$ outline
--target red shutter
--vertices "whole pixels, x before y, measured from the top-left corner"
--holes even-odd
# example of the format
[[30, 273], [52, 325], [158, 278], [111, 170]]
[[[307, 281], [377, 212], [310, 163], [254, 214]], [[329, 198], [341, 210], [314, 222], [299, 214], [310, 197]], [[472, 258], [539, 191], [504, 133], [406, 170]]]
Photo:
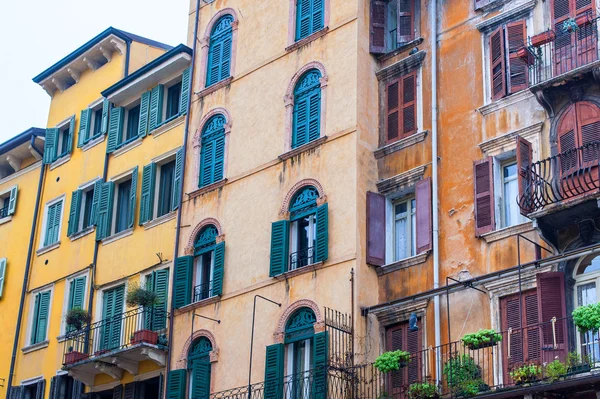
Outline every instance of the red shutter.
[[490, 59], [491, 64], [490, 67], [490, 78], [492, 90], [492, 98], [495, 100], [503, 97], [507, 94], [506, 85], [505, 49], [502, 26], [491, 34], [489, 39]]
[[388, 84], [386, 91], [387, 92], [386, 111], [386, 140], [388, 144], [399, 139], [400, 119], [399, 101], [400, 97], [400, 81], [396, 81]]
[[429, 178], [418, 181], [415, 188], [416, 216], [416, 250], [418, 254], [431, 249], [432, 245], [432, 205], [436, 207], [436, 204], [432, 204], [431, 193], [431, 179]]
[[[542, 344], [544, 349], [553, 351], [552, 357], [558, 355], [563, 357], [566, 343], [565, 331], [566, 305], [565, 298], [564, 275], [562, 272], [549, 272], [547, 273], [540, 273], [536, 275], [537, 281], [539, 317], [539, 322], [544, 323], [542, 327]], [[556, 327], [554, 331], [550, 322], [555, 316], [557, 319]], [[554, 334], [556, 334], [556, 340], [557, 348], [554, 348]]]
[[[596, 105], [589, 102], [580, 102], [576, 104], [577, 124], [579, 131], [578, 137], [579, 141], [578, 146], [588, 146], [581, 149], [581, 160], [583, 163], [582, 167], [592, 167], [598, 164], [599, 156], [598, 145], [590, 145], [590, 144], [600, 142], [600, 110]], [[581, 182], [584, 186], [587, 183]], [[593, 179], [593, 176], [588, 176]]]
[[577, 168], [578, 164], [578, 160], [576, 152], [574, 150], [578, 147], [576, 118], [576, 109], [575, 105], [571, 105], [568, 110], [562, 117], [557, 128], [558, 136], [558, 148], [560, 155], [561, 172], [563, 176]]
[[488, 157], [474, 162], [474, 175], [475, 197], [474, 202], [476, 230], [476, 236], [480, 236], [495, 229], [495, 210], [494, 206], [493, 166], [492, 157]]
[[404, 137], [412, 134], [417, 131], [416, 116], [416, 73], [412, 73], [402, 78], [402, 136]]
[[[421, 381], [421, 372], [422, 356], [421, 333], [420, 329], [416, 331], [409, 331], [407, 327], [407, 338], [406, 340], [407, 344], [406, 351], [412, 354], [412, 356], [407, 368], [407, 379], [409, 384], [416, 382]], [[416, 325], [420, 327], [420, 323], [418, 321]]]
[[420, 330], [414, 331], [409, 331], [408, 322], [403, 322], [386, 328], [386, 351], [402, 350], [408, 352], [412, 355], [409, 364], [405, 367], [397, 371], [391, 372], [388, 383], [393, 397], [402, 397], [408, 387], [408, 385], [418, 381], [422, 381], [421, 371], [423, 362], [422, 349], [422, 332], [420, 319], [416, 322]]
[[386, 238], [386, 205], [385, 196], [380, 194], [368, 191], [367, 194], [367, 208], [366, 213], [367, 227], [367, 264], [375, 266], [381, 266], [385, 264]]
[[528, 68], [526, 62], [518, 56], [518, 50], [525, 47], [527, 34], [526, 29], [526, 24], [524, 20], [510, 23], [506, 26], [506, 42], [508, 43], [509, 59], [509, 78], [510, 82], [509, 89], [511, 94], [526, 89], [528, 85]]
[[[405, 336], [408, 329], [408, 323], [401, 323], [390, 327], [386, 328], [386, 347], [387, 351], [405, 350], [406, 340]], [[404, 370], [400, 368], [400, 370], [391, 372], [389, 378], [389, 386], [393, 392], [400, 392], [403, 385], [406, 380]]]
[[[571, 17], [575, 16], [572, 0], [552, 0], [551, 5], [553, 25], [557, 36], [554, 45], [554, 70], [555, 76], [569, 71], [575, 66], [574, 59], [575, 55], [573, 43], [574, 41], [574, 35], [564, 33], [562, 28], [565, 21]], [[582, 0], [585, 2], [590, 0]]]
[[381, 54], [386, 52], [386, 38], [387, 2], [383, 0], [371, 0], [370, 9], [370, 53]]
[[519, 194], [518, 201], [521, 214], [525, 216], [533, 211], [533, 198], [531, 197], [532, 175], [531, 167], [532, 161], [532, 146], [530, 142], [520, 136], [517, 136], [516, 141], [518, 184]]
[[405, 43], [413, 40], [414, 34], [414, 0], [399, 0], [398, 13], [398, 30], [397, 35], [398, 39], [398, 43]]

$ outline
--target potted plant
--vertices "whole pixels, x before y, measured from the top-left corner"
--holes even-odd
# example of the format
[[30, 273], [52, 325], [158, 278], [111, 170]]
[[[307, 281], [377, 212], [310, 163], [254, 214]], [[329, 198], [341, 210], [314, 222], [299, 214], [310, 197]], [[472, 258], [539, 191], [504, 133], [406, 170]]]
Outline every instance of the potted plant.
[[454, 357], [444, 364], [442, 372], [449, 387], [454, 396], [459, 396], [470, 397], [482, 392], [488, 391], [491, 388], [483, 381], [481, 369], [475, 362], [473, 358], [465, 354]]
[[512, 378], [516, 385], [522, 385], [529, 384], [535, 381], [539, 380], [541, 372], [540, 366], [533, 364], [527, 364], [515, 369], [509, 373], [510, 377]]
[[502, 335], [491, 329], [480, 329], [478, 332], [474, 333], [467, 334], [462, 338], [462, 342], [471, 350], [480, 349], [493, 346], [502, 340]]
[[409, 386], [408, 391], [408, 399], [434, 399], [439, 397], [437, 388], [434, 384], [425, 382], [427, 383], [414, 383]]
[[554, 30], [548, 30], [544, 32], [542, 32], [531, 37], [531, 45], [535, 47], [538, 47], [551, 42], [555, 40], [556, 36], [556, 34]]
[[600, 303], [596, 303], [576, 308], [572, 313], [573, 321], [578, 330], [583, 334], [589, 331], [596, 331], [600, 329]]
[[576, 374], [588, 372], [591, 370], [591, 359], [588, 355], [584, 355], [580, 357], [578, 353], [574, 352], [570, 352], [567, 357], [568, 373], [573, 375]]
[[526, 65], [531, 66], [535, 64], [535, 56], [532, 52], [528, 47], [525, 46], [518, 49], [517, 54], [519, 58], [523, 60], [526, 64]]
[[76, 330], [81, 330], [84, 324], [89, 324], [91, 320], [91, 315], [85, 310], [80, 307], [74, 307], [67, 312], [65, 319], [67, 326], [70, 331]]
[[561, 28], [562, 28], [563, 32], [567, 33], [567, 32], [571, 33], [576, 31], [578, 29], [578, 25], [575, 19], [571, 18], [569, 18], [564, 21]]
[[66, 365], [72, 364], [78, 362], [87, 358], [87, 355], [81, 352], [75, 351], [73, 351], [73, 347], [71, 345], [68, 349], [68, 353], [65, 354], [65, 358], [64, 363]]
[[410, 353], [404, 351], [398, 350], [396, 351], [392, 351], [386, 352], [380, 355], [375, 361], [374, 365], [380, 372], [385, 373], [396, 370], [407, 365], [410, 359]]
[[[153, 291], [136, 283], [132, 283], [129, 288], [126, 299], [127, 307], [136, 308], [143, 307], [142, 314], [144, 324], [145, 322], [145, 317], [151, 316], [155, 305], [159, 304], [157, 294]], [[143, 342], [156, 345], [158, 340], [158, 333], [147, 329], [140, 329], [132, 334], [133, 336], [129, 338], [132, 345], [138, 344]], [[147, 312], [151, 313], [148, 316]]]
[[545, 378], [550, 382], [555, 382], [559, 380], [565, 376], [568, 372], [568, 368], [566, 364], [557, 359], [552, 362], [546, 365], [544, 369]]

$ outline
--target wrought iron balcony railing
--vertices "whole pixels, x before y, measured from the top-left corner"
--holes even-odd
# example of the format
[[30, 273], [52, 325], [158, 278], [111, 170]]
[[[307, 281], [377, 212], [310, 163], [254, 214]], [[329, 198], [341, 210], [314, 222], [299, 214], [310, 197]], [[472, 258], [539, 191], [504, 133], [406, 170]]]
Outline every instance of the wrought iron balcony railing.
[[128, 348], [143, 343], [159, 346], [167, 346], [166, 336], [167, 322], [169, 315], [164, 309], [151, 307], [147, 308], [140, 307], [100, 321], [80, 329], [67, 333], [65, 337], [63, 364], [69, 366], [85, 360]]
[[214, 296], [213, 289], [213, 280], [198, 285], [193, 288], [193, 301], [194, 303]]
[[307, 248], [301, 249], [296, 252], [290, 254], [289, 258], [290, 258], [289, 266], [290, 270], [293, 270], [314, 263], [314, 247]]
[[580, 15], [575, 19], [569, 20], [557, 25], [554, 30], [549, 30], [533, 36], [528, 39], [528, 47], [519, 50], [518, 56], [529, 66], [529, 85], [533, 86], [587, 65], [598, 60], [598, 20], [590, 13]]
[[581, 147], [570, 150], [531, 164], [527, 169], [522, 172], [524, 181], [523, 193], [518, 199], [518, 203], [521, 209], [529, 213], [541, 210], [550, 205], [581, 197], [589, 193], [597, 191], [600, 187], [599, 173], [600, 157], [600, 142], [592, 142]]

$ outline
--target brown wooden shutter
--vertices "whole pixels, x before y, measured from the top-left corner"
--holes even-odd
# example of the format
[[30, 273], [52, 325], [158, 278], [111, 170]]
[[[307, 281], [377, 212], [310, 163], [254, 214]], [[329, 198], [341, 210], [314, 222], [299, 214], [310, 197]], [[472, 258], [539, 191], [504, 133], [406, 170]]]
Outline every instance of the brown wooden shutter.
[[[587, 145], [588, 146], [581, 149], [581, 159], [582, 163], [581, 167], [592, 167], [598, 163], [599, 155], [598, 146], [589, 144], [600, 142], [600, 110], [596, 105], [589, 102], [580, 102], [576, 104], [577, 121], [578, 133], [577, 137], [579, 141], [577, 145], [582, 147]], [[583, 186], [587, 183], [581, 182]]]
[[[542, 348], [548, 352], [547, 357], [543, 361], [552, 361], [555, 356], [558, 356], [563, 362], [566, 356], [566, 322], [565, 324], [566, 312], [564, 274], [561, 272], [550, 272], [546, 273], [540, 273], [536, 275], [537, 282], [539, 321], [542, 325]], [[555, 316], [557, 320], [554, 331], [550, 322]], [[556, 336], [556, 343], [553, 337]]]
[[526, 89], [528, 85], [528, 68], [526, 62], [518, 56], [518, 50], [525, 47], [527, 39], [526, 22], [524, 20], [510, 23], [506, 27], [506, 43], [508, 44], [509, 60], [509, 91], [511, 94]]
[[418, 331], [409, 331], [409, 326], [408, 322], [403, 322], [386, 328], [386, 350], [389, 351], [401, 350], [409, 352], [412, 356], [408, 365], [400, 370], [392, 372], [390, 374], [388, 383], [394, 397], [405, 392], [409, 384], [419, 381], [421, 366], [423, 361], [422, 354], [422, 329], [421, 321], [417, 320]]
[[[406, 351], [410, 353], [412, 356], [407, 368], [407, 380], [409, 384], [420, 381], [420, 375], [422, 360], [422, 349], [421, 336], [422, 334], [420, 329], [416, 331], [410, 331], [407, 325], [406, 332], [407, 335], [406, 340], [407, 344]], [[417, 321], [417, 326], [421, 328], [419, 320]]]
[[562, 33], [563, 32], [562, 28], [565, 21], [571, 17], [574, 17], [574, 8], [571, 0], [552, 0], [551, 5], [553, 25], [557, 36], [554, 42], [554, 72], [555, 76], [569, 71], [573, 68], [575, 55], [573, 43], [574, 41], [574, 35]]
[[405, 43], [413, 40], [414, 34], [414, 0], [399, 0], [398, 9], [398, 32], [397, 30], [398, 43]]
[[[400, 323], [386, 328], [386, 347], [387, 351], [405, 350], [406, 342], [405, 336], [408, 329], [408, 323]], [[403, 385], [404, 385], [406, 380], [404, 370], [400, 368], [400, 370], [389, 373], [389, 380], [388, 382], [392, 392], [400, 392]]]
[[386, 140], [388, 144], [399, 139], [399, 130], [401, 125], [400, 120], [401, 115], [399, 107], [400, 93], [400, 81], [395, 81], [388, 84], [386, 91], [386, 117]]
[[490, 57], [490, 79], [492, 91], [492, 98], [495, 100], [503, 97], [507, 94], [506, 85], [505, 49], [504, 43], [503, 30], [501, 26], [491, 34], [489, 39]]
[[436, 204], [432, 204], [431, 191], [431, 178], [421, 179], [416, 185], [415, 189], [416, 215], [416, 250], [418, 254], [431, 249], [432, 247], [432, 206], [436, 206]]
[[516, 141], [518, 184], [519, 195], [518, 200], [520, 208], [520, 213], [525, 216], [532, 212], [534, 208], [533, 199], [531, 196], [532, 191], [532, 173], [531, 169], [532, 159], [532, 146], [530, 142], [520, 136], [517, 136]]
[[387, 2], [383, 0], [371, 0], [370, 7], [370, 53], [381, 54], [386, 52], [386, 48]]
[[416, 110], [416, 72], [414, 72], [402, 78], [402, 128], [401, 132], [403, 138], [414, 133], [417, 131]]
[[386, 203], [385, 196], [380, 194], [368, 191], [367, 194], [367, 208], [366, 213], [367, 227], [367, 264], [375, 266], [383, 266], [385, 263], [386, 241]]
[[475, 214], [476, 236], [480, 236], [495, 229], [494, 185], [493, 182], [493, 164], [492, 157], [488, 157], [474, 162], [474, 186], [475, 190], [474, 201]]

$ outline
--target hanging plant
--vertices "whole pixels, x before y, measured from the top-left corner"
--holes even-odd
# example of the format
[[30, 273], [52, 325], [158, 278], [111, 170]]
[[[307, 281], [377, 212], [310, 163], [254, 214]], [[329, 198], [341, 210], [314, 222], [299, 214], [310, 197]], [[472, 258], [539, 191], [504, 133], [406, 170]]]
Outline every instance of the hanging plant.
[[80, 307], [74, 307], [67, 312], [65, 319], [67, 326], [75, 330], [81, 330], [84, 324], [89, 324], [91, 320], [91, 315], [85, 310]]
[[589, 331], [596, 331], [600, 329], [600, 303], [597, 303], [579, 307], [572, 312], [573, 321], [576, 326], [581, 333], [585, 333]]
[[567, 33], [575, 32], [578, 28], [578, 26], [576, 20], [572, 18], [569, 18], [563, 22], [562, 27], [563, 32]]
[[484, 348], [493, 346], [502, 340], [502, 335], [494, 330], [488, 329], [480, 329], [478, 332], [474, 333], [467, 334], [463, 336], [462, 341], [468, 348], [472, 350]]
[[401, 367], [403, 367], [409, 362], [410, 358], [410, 353], [405, 351], [398, 350], [382, 353], [375, 361], [374, 365], [381, 373], [386, 373], [397, 370]]
[[126, 302], [128, 306], [133, 308], [140, 307], [149, 307], [158, 304], [158, 298], [156, 293], [146, 288], [141, 286], [137, 283], [132, 283], [128, 289], [127, 295]]

